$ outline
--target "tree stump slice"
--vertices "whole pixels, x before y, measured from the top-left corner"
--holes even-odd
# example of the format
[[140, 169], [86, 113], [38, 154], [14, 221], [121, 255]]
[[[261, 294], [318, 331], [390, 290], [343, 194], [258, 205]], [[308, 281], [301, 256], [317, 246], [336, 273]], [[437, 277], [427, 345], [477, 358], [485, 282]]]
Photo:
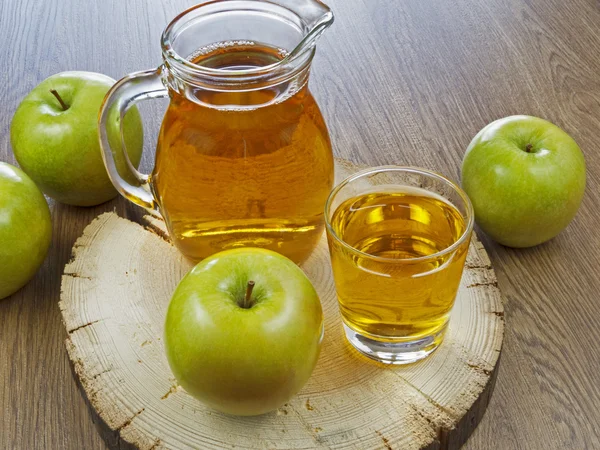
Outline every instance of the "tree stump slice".
[[[74, 245], [72, 261], [66, 265], [62, 281], [60, 308], [68, 335], [66, 347], [76, 375], [91, 406], [121, 446], [132, 446], [144, 449], [222, 449], [226, 448], [295, 449], [443, 449], [460, 447], [476, 426], [484, 412], [492, 392], [503, 339], [504, 319], [502, 302], [495, 275], [484, 247], [474, 234], [461, 284], [445, 341], [437, 351], [424, 361], [406, 366], [386, 366], [375, 363], [355, 351], [345, 339], [339, 314], [325, 235], [303, 268], [319, 293], [324, 312], [325, 334], [321, 356], [312, 377], [300, 393], [277, 411], [258, 417], [232, 417], [212, 410], [190, 396], [177, 384], [167, 363], [162, 339], [164, 320], [170, 297], [179, 281], [192, 266], [170, 243], [162, 221], [148, 215], [143, 225], [121, 218], [114, 213], [105, 213], [94, 220]], [[358, 169], [351, 164], [339, 159], [336, 164], [337, 182]]]

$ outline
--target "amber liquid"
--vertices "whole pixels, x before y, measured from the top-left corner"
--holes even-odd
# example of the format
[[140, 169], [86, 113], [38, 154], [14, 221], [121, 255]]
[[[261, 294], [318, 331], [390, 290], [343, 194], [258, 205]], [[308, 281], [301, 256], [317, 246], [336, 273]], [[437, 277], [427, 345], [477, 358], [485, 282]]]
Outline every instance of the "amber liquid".
[[[296, 79], [282, 84], [257, 90], [222, 91], [199, 89], [185, 95], [171, 91], [171, 101], [164, 118], [158, 142], [155, 168], [152, 181], [154, 191], [173, 240], [180, 250], [189, 257], [198, 260], [222, 250], [244, 246], [264, 247], [281, 253], [298, 262], [304, 261], [317, 244], [323, 229], [323, 207], [333, 183], [333, 159], [327, 130], [319, 109], [306, 84]], [[245, 45], [214, 46], [191, 59], [195, 64], [228, 70], [238, 70], [269, 65], [284, 57], [285, 53], [272, 47], [249, 43]]]
[[[458, 288], [469, 243], [468, 239], [455, 251], [439, 257], [425, 258], [446, 249], [459, 240], [465, 229], [465, 221], [461, 213], [452, 205], [440, 197], [418, 188], [388, 189], [384, 192], [375, 192], [348, 199], [337, 208], [332, 217], [331, 224], [335, 233], [351, 246], [364, 254], [353, 252], [334, 239], [330, 239], [333, 269], [341, 312], [345, 323], [356, 332], [374, 339], [414, 340], [435, 335], [445, 328]], [[424, 257], [424, 260], [409, 260]], [[373, 258], [365, 254], [386, 259]]]

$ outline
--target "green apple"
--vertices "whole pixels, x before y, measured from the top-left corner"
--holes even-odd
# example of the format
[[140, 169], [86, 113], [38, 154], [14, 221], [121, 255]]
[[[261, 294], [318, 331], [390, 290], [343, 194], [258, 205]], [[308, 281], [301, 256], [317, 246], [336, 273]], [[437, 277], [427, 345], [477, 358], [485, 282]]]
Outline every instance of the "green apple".
[[0, 162], [0, 299], [7, 297], [25, 285], [33, 276], [45, 258], [51, 241], [52, 229], [50, 212], [45, 198], [33, 181], [21, 170], [4, 162]]
[[[115, 197], [117, 193], [107, 174], [102, 158], [97, 127], [98, 114], [105, 95], [115, 82], [112, 78], [101, 74], [86, 72], [63, 72], [50, 77], [33, 89], [23, 100], [16, 111], [11, 124], [11, 142], [15, 156], [21, 167], [47, 195], [62, 203], [80, 206], [91, 206], [105, 202]], [[133, 107], [124, 118], [124, 140], [132, 165], [138, 167], [143, 147], [143, 132], [139, 112]], [[118, 115], [114, 115], [110, 123], [110, 136], [118, 136]]]
[[221, 252], [203, 260], [184, 277], [175, 291], [168, 309], [165, 327], [165, 342], [168, 361], [177, 380], [188, 393], [217, 410], [233, 415], [257, 415], [271, 411], [282, 405], [298, 392], [310, 377], [319, 355], [323, 333], [322, 308], [317, 294], [310, 281], [298, 266], [284, 256], [268, 250], [255, 248], [241, 248]]
[[521, 115], [507, 117], [490, 123], [475, 136], [468, 147], [462, 165], [462, 186], [472, 201], [478, 225], [498, 243], [511, 247], [530, 247], [544, 242], [556, 236], [570, 223], [580, 206], [584, 193], [586, 181], [586, 168], [583, 155], [578, 145], [568, 134], [554, 124], [539, 118]]

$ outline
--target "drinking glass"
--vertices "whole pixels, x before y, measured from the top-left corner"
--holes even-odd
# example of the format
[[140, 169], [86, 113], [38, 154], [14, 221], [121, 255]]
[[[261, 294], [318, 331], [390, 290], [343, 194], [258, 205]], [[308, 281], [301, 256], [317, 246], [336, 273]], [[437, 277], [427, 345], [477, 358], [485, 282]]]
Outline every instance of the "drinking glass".
[[412, 363], [429, 355], [441, 344], [460, 283], [474, 222], [473, 210], [469, 199], [462, 189], [441, 175], [424, 169], [393, 166], [384, 166], [364, 170], [349, 177], [331, 192], [325, 207], [326, 228], [337, 294], [346, 336], [354, 347], [367, 356], [383, 363], [399, 364]]

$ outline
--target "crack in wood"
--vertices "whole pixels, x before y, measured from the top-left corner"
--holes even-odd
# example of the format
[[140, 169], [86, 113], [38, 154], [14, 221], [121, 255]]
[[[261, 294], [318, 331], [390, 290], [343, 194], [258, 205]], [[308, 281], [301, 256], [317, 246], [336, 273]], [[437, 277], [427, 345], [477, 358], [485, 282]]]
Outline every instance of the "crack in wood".
[[492, 268], [491, 264], [483, 265], [475, 265], [466, 263], [465, 266], [466, 269], [471, 269], [475, 270], [479, 269], [486, 270], [492, 270]]
[[92, 380], [94, 380], [98, 378], [100, 376], [113, 370], [112, 367], [107, 369], [106, 369], [96, 374], [92, 377]]
[[401, 375], [396, 372], [392, 370], [392, 372], [402, 380], [410, 387], [420, 394], [426, 401], [438, 409], [442, 413], [446, 415], [450, 419], [453, 421], [454, 425], [458, 422], [460, 418], [455, 413], [448, 409], [443, 406], [437, 402], [427, 394], [422, 391], [416, 386]]
[[157, 448], [162, 444], [162, 440], [159, 438], [157, 438], [153, 443], [151, 447], [147, 450], [153, 450]]
[[441, 443], [448, 431], [441, 425], [436, 423], [415, 405], [411, 403], [406, 403], [416, 414], [422, 418], [431, 426], [432, 430], [436, 433], [437, 437], [437, 441]]
[[467, 285], [466, 288], [471, 288], [485, 286], [492, 286], [498, 288], [498, 282], [496, 281], [491, 281], [487, 282], [477, 282]]
[[503, 312], [505, 311], [490, 311], [490, 314], [493, 314], [497, 316], [497, 317], [504, 318], [505, 313]]
[[383, 435], [380, 431], [377, 430], [376, 433], [381, 439], [383, 443], [385, 448], [388, 450], [393, 450], [392, 446], [390, 445], [389, 440], [385, 437]]
[[166, 394], [164, 394], [161, 398], [161, 400], [165, 400], [166, 399], [172, 394], [178, 391], [180, 386], [178, 385], [173, 385]]
[[168, 235], [165, 231], [150, 223], [149, 225], [144, 226], [144, 229], [154, 234], [162, 239], [171, 245], [173, 245]]
[[308, 432], [309, 434], [317, 444], [322, 445], [323, 443], [323, 439], [307, 421], [303, 417], [291, 404], [286, 404], [286, 406], [292, 411], [299, 421], [304, 427]]
[[77, 331], [92, 325], [99, 322], [103, 320], [104, 319], [99, 319], [92, 321], [74, 328], [70, 330], [68, 330], [68, 334], [70, 335]]
[[90, 280], [94, 279], [91, 277], [82, 275], [76, 272], [64, 272], [63, 275], [65, 276], [69, 276], [73, 278], [80, 278]]
[[440, 412], [439, 421], [434, 418], [430, 417], [416, 405], [408, 401], [406, 403], [412, 410], [426, 421], [430, 425], [433, 432], [437, 434], [437, 439], [441, 446], [441, 448], [446, 448], [449, 434], [453, 429], [457, 427], [462, 417], [458, 414], [441, 405], [428, 395], [422, 391], [404, 377], [393, 370], [392, 372], [396, 375], [425, 399], [430, 404], [436, 408], [436, 410]]
[[492, 374], [493, 370], [487, 369], [482, 367], [477, 364], [471, 363], [467, 363], [468, 366], [478, 372], [482, 373], [487, 376], [489, 376]]
[[133, 421], [133, 420], [145, 411], [145, 408], [141, 408], [138, 412], [135, 413], [132, 417], [128, 419], [116, 428], [116, 431], [120, 433], [123, 429], [129, 426]]
[[[470, 362], [479, 360], [487, 365], [492, 367], [492, 372], [497, 368], [499, 355], [492, 357], [492, 361], [485, 359], [473, 352], [473, 349], [462, 343], [456, 341], [452, 341], [452, 345], [457, 345], [461, 352], [464, 357], [460, 358], [461, 361], [466, 364]], [[500, 354], [502, 347], [502, 339], [500, 339], [500, 348], [494, 347], [493, 350]], [[502, 329], [502, 335], [504, 332], [504, 325], [503, 321], [500, 321], [497, 326]]]

